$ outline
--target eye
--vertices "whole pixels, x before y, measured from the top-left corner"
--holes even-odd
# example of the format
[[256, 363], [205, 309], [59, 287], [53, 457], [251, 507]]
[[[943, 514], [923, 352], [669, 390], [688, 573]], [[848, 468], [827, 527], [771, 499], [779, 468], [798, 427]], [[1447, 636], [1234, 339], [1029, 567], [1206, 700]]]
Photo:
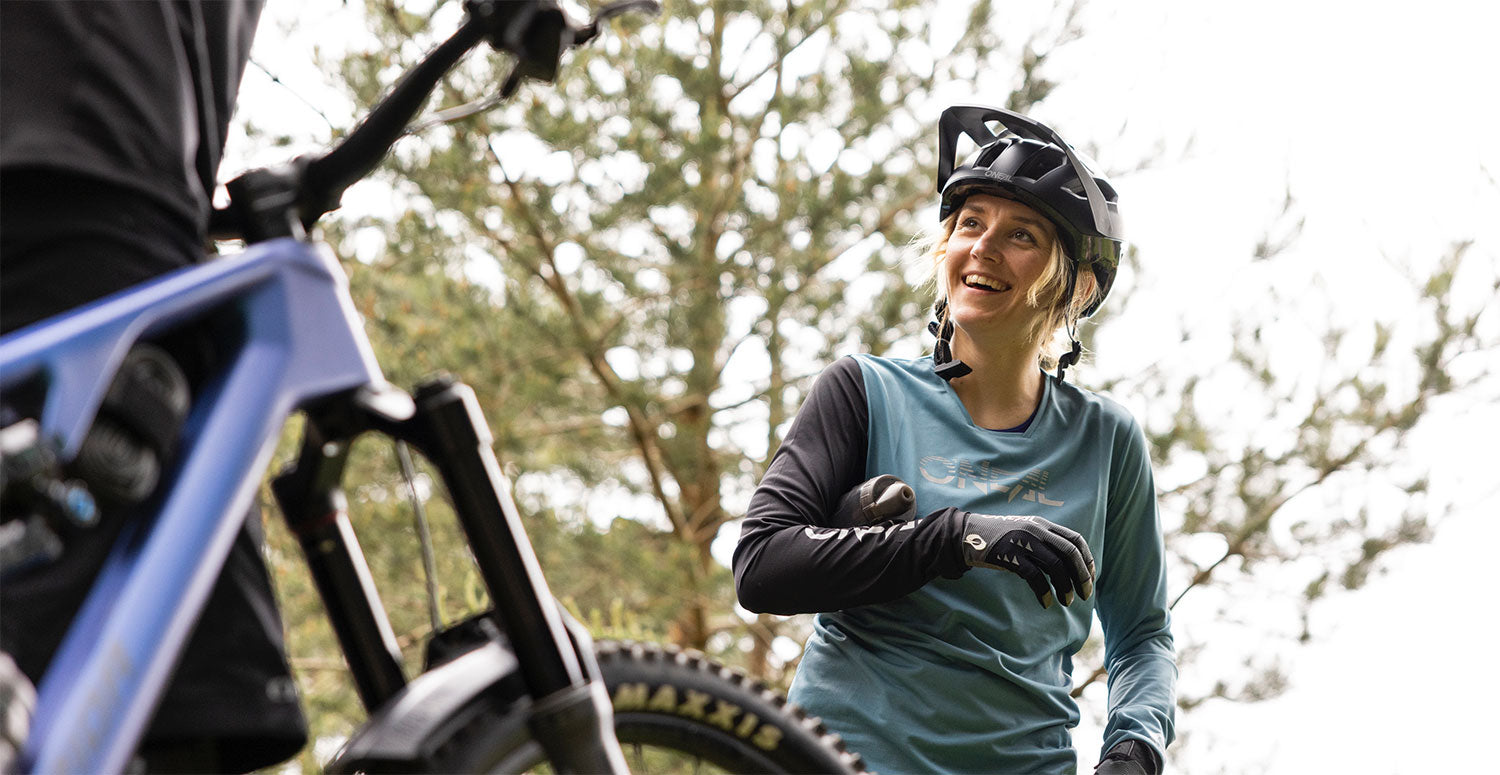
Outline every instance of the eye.
[[962, 218], [960, 225], [961, 227], [967, 229], [978, 229], [982, 227], [978, 219], [972, 216]]
[[1017, 229], [1013, 234], [1014, 237], [1019, 240], [1028, 244], [1036, 244], [1037, 241], [1035, 236], [1030, 232], [1024, 229]]

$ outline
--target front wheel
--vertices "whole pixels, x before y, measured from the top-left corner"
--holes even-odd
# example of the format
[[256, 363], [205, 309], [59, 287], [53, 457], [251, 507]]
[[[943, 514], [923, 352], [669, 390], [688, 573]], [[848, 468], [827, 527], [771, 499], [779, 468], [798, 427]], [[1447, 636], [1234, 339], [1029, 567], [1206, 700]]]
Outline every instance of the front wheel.
[[[616, 733], [633, 775], [649, 773], [823, 773], [853, 775], [865, 773], [862, 760], [816, 720], [761, 683], [694, 652], [652, 644], [608, 641], [595, 644], [596, 664], [612, 702]], [[431, 772], [536, 773], [553, 772], [528, 727], [527, 705], [514, 656], [496, 641], [481, 638], [479, 646], [459, 644], [455, 652], [413, 681], [356, 734], [326, 768], [333, 773]]]
[[[654, 644], [604, 641], [594, 644], [597, 661], [613, 703], [617, 735], [632, 773], [865, 773], [861, 757], [846, 750], [841, 740], [775, 691], [737, 671], [721, 666], [698, 653]], [[512, 751], [494, 768], [495, 772], [552, 772], [542, 761], [541, 748], [532, 741]]]
[[707, 763], [727, 773], [863, 773], [862, 760], [819, 722], [761, 683], [695, 653], [644, 643], [600, 642], [595, 652], [613, 703], [617, 735], [634, 772], [675, 772], [680, 764]]

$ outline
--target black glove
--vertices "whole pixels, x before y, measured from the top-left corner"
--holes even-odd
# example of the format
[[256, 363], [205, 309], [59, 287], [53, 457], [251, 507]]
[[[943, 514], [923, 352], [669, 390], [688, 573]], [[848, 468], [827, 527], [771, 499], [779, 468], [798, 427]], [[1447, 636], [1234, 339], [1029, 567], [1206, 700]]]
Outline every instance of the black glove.
[[1161, 766], [1154, 751], [1141, 741], [1132, 739], [1123, 741], [1113, 746], [1096, 767], [1094, 775], [1160, 775]]
[[911, 487], [894, 475], [885, 474], [869, 479], [851, 490], [842, 497], [838, 505], [836, 518], [840, 527], [866, 526], [893, 520], [901, 522], [911, 522], [916, 516], [914, 494]]
[[[1001, 516], [965, 512], [963, 529], [964, 557], [969, 566], [1011, 571], [1025, 579], [1044, 608], [1050, 608], [1055, 599], [1061, 599], [1064, 606], [1072, 604], [1075, 589], [1084, 600], [1092, 595], [1095, 576], [1095, 564], [1089, 549], [1080, 534], [1039, 517], [1031, 516]], [[1058, 594], [1054, 599], [1053, 586]]]

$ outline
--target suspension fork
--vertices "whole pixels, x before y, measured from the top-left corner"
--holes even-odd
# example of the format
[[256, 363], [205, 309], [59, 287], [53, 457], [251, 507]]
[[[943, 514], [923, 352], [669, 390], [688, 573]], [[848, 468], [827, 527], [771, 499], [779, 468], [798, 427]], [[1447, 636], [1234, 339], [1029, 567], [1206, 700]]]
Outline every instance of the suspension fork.
[[441, 473], [492, 600], [497, 623], [508, 636], [519, 663], [521, 675], [534, 701], [530, 717], [531, 732], [560, 772], [629, 772], [615, 737], [610, 700], [601, 682], [593, 682], [570, 638], [561, 613], [551, 593], [491, 446], [493, 440], [472, 388], [447, 376], [420, 385], [415, 394], [416, 411], [400, 430], [415, 431], [395, 434], [422, 450]]
[[356, 689], [367, 711], [373, 711], [406, 685], [399, 647], [363, 554], [349, 522], [346, 497], [341, 484], [352, 440], [363, 430], [357, 414], [336, 403], [323, 408], [309, 411], [298, 460], [273, 479], [271, 488], [288, 525], [300, 544], [314, 581], [355, 682]]
[[298, 535], [366, 708], [373, 711], [405, 685], [398, 646], [349, 523], [340, 483], [352, 439], [368, 429], [416, 446], [439, 470], [493, 603], [493, 614], [516, 655], [519, 671], [532, 699], [531, 732], [560, 772], [627, 772], [614, 732], [609, 699], [601, 683], [593, 682], [573, 645], [491, 447], [492, 438], [472, 389], [450, 377], [441, 377], [418, 387], [414, 399], [395, 389], [368, 388], [308, 413], [307, 431], [297, 463], [273, 481], [273, 491], [294, 532]]

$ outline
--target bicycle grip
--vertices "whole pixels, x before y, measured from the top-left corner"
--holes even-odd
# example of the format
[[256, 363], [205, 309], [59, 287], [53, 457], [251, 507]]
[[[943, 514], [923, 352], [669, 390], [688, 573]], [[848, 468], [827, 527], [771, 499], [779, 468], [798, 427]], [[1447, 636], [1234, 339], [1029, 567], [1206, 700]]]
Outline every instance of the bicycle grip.
[[859, 526], [894, 520], [904, 522], [915, 519], [915, 497], [912, 488], [897, 476], [884, 474], [869, 479], [847, 492], [840, 500], [835, 516], [841, 526]]

